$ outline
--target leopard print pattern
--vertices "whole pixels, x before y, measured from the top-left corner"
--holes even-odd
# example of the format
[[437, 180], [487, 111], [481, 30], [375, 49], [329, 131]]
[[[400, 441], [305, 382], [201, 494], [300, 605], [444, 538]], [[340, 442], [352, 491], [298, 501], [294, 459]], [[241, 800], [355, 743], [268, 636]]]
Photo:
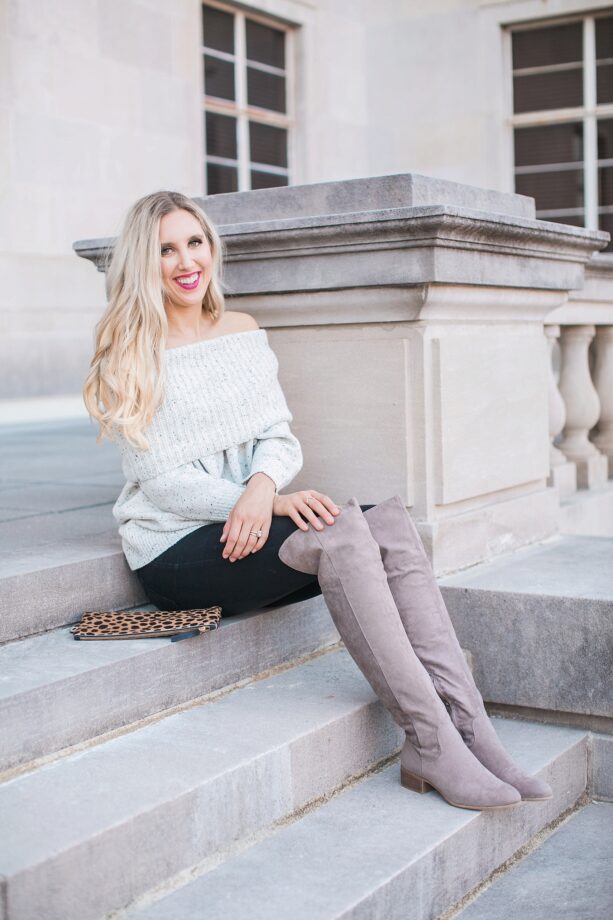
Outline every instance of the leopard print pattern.
[[81, 620], [69, 629], [76, 639], [94, 639], [149, 638], [170, 636], [197, 629], [199, 633], [218, 627], [222, 607], [214, 606], [207, 608], [197, 608], [180, 611], [132, 611], [128, 610], [118, 611], [88, 611], [83, 614]]

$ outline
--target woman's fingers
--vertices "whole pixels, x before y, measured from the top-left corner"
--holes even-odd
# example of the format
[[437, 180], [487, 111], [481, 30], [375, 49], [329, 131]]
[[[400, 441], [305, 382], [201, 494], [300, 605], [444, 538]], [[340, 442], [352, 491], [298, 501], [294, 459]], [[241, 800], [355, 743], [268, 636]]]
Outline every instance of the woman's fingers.
[[311, 501], [307, 504], [305, 500], [301, 511], [311, 522], [316, 529], [321, 530], [324, 526], [320, 518], [328, 524], [334, 523], [334, 518], [320, 499], [312, 497]]
[[229, 518], [226, 526], [230, 525], [228, 530], [227, 537], [223, 550], [222, 555], [223, 558], [236, 557], [238, 554], [237, 549], [244, 523], [238, 520], [232, 520]]
[[262, 532], [260, 538], [253, 534], [250, 534], [243, 555], [245, 557], [260, 550], [265, 544], [268, 538], [270, 530], [270, 526], [263, 523], [258, 526], [253, 525], [249, 530]]
[[233, 562], [242, 557], [244, 549], [250, 539], [249, 532], [251, 528], [247, 522], [243, 522], [242, 526], [236, 540], [234, 546], [229, 555], [230, 561]]
[[334, 521], [334, 516], [331, 512], [328, 507], [324, 502], [320, 500], [319, 504], [322, 510], [321, 516], [328, 524], [332, 524]]
[[315, 513], [313, 509], [314, 503], [309, 503], [309, 505], [305, 504], [301, 510], [301, 512], [307, 519], [312, 525], [315, 529], [319, 530], [323, 529], [324, 525], [319, 518]]
[[236, 548], [235, 553], [230, 557], [231, 561], [237, 561], [235, 560], [244, 558], [251, 553], [251, 545], [256, 539], [256, 537], [250, 534], [247, 529], [245, 538], [241, 534], [241, 546]]
[[297, 509], [292, 509], [289, 515], [294, 522], [300, 529], [304, 530], [308, 530], [308, 525], [303, 519]]
[[319, 500], [322, 504], [331, 514], [336, 515], [341, 511], [340, 507], [327, 495], [318, 495]]
[[[237, 534], [230, 533], [226, 545], [222, 554], [222, 558], [228, 558], [232, 563], [240, 558], [244, 558], [262, 547], [265, 543], [270, 529], [263, 524], [258, 525], [244, 521]], [[259, 530], [263, 531], [261, 537], [257, 537], [255, 532]]]
[[251, 534], [245, 554], [247, 555], [259, 551], [265, 544], [269, 534], [270, 528], [263, 524], [259, 527], [252, 527], [251, 530], [261, 530], [262, 533], [261, 537], [257, 537]]
[[257, 538], [255, 536], [251, 536], [250, 541], [248, 545], [246, 553], [247, 555], [255, 553], [261, 549], [264, 545], [267, 539], [268, 534], [263, 533], [261, 537]]

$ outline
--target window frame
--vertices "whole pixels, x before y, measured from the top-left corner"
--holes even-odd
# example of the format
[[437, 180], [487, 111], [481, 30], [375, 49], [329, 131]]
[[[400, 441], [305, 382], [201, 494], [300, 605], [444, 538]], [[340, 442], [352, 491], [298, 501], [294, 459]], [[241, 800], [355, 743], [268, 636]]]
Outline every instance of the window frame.
[[[202, 0], [199, 9], [205, 6], [216, 8], [233, 16], [234, 34], [234, 55], [209, 48], [204, 44], [204, 35], [200, 47], [201, 77], [201, 127], [203, 142], [202, 182], [205, 196], [211, 194], [208, 189], [207, 164], [231, 166], [237, 169], [238, 191], [251, 190], [251, 170], [284, 176], [289, 186], [294, 170], [294, 130], [295, 123], [294, 100], [294, 28], [289, 24], [258, 12], [235, 7], [219, 0]], [[251, 20], [285, 33], [285, 70], [248, 59], [246, 53], [246, 20]], [[249, 138], [249, 120], [281, 128], [286, 131], [287, 145], [287, 168], [255, 163], [251, 160]], [[247, 67], [285, 76], [286, 112], [282, 113], [247, 104]], [[237, 135], [237, 160], [232, 160], [224, 157], [212, 156], [207, 153], [206, 112], [229, 116], [236, 119]], [[206, 94], [204, 83], [204, 55], [234, 62], [235, 100], [226, 100]], [[202, 30], [202, 12], [200, 12], [200, 27]]]
[[[539, 219], [545, 220], [583, 210], [585, 229], [598, 230], [599, 203], [598, 198], [598, 168], [604, 166], [613, 166], [613, 158], [598, 161], [597, 138], [597, 121], [604, 118], [613, 118], [613, 103], [596, 103], [596, 19], [611, 18], [612, 10], [608, 7], [588, 14], [584, 13], [540, 19], [505, 25], [505, 40], [504, 57], [506, 64], [507, 85], [506, 96], [508, 101], [509, 157], [511, 168], [511, 188], [516, 189], [516, 176], [522, 172], [538, 171], [538, 167], [515, 167], [514, 139], [516, 128], [543, 126], [573, 122], [581, 122], [583, 129], [583, 179], [584, 201], [582, 209], [561, 208], [536, 211]], [[518, 114], [514, 113], [513, 78], [519, 72], [560, 69], [563, 65], [555, 65], [517, 70], [513, 69], [512, 48], [512, 35], [517, 32], [577, 23], [582, 23], [582, 53], [583, 102], [581, 106], [544, 110]], [[613, 214], [613, 205], [601, 206], [601, 214]]]

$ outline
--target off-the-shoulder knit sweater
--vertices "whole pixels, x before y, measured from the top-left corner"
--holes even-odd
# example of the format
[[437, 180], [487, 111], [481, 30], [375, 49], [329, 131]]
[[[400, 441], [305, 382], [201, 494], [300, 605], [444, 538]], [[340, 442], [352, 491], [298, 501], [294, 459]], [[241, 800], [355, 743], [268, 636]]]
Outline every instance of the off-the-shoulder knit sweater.
[[113, 515], [119, 526], [123, 552], [132, 571], [143, 567], [187, 534], [206, 524], [225, 521], [246, 487], [246, 481], [258, 471], [272, 478], [277, 491], [289, 484], [303, 466], [302, 450], [289, 425], [293, 418], [277, 378], [278, 362], [263, 328], [225, 335], [165, 351], [166, 383], [164, 400], [144, 433], [151, 447], [147, 452], [132, 447], [116, 428], [114, 433], [121, 452], [125, 484], [113, 508]]

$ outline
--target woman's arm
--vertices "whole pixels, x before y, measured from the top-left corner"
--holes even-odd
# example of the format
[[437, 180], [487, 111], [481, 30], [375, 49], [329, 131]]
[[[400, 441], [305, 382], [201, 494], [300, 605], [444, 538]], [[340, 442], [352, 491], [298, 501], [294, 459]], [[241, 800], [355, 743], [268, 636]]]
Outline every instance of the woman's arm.
[[300, 443], [291, 432], [287, 422], [282, 422], [268, 428], [258, 440], [254, 449], [250, 471], [240, 484], [208, 474], [197, 462], [185, 464], [171, 471], [140, 482], [140, 489], [156, 507], [189, 520], [226, 521], [235, 504], [245, 491], [249, 482], [256, 483], [258, 473], [262, 473], [270, 479], [277, 491], [289, 483], [302, 467], [303, 459]]
[[173, 513], [188, 520], [226, 521], [233, 507], [246, 489], [245, 485], [237, 484], [222, 478], [216, 478], [195, 464], [187, 463], [169, 472], [138, 483], [140, 488], [146, 497], [161, 510]]
[[[226, 543], [222, 558], [228, 558], [233, 562], [259, 550], [268, 538], [275, 502], [278, 497], [275, 491], [291, 481], [302, 466], [302, 452], [298, 439], [291, 433], [287, 420], [269, 427], [258, 439], [253, 452], [250, 471], [242, 481], [247, 483], [247, 494], [243, 496], [229, 516], [222, 533], [221, 542]], [[261, 530], [261, 535], [254, 544], [252, 537], [253, 530]]]
[[292, 433], [287, 420], [269, 427], [258, 439], [253, 454], [250, 472], [244, 482], [258, 472], [264, 473], [272, 479], [278, 491], [291, 482], [303, 466], [303, 458], [301, 446], [298, 440]]

